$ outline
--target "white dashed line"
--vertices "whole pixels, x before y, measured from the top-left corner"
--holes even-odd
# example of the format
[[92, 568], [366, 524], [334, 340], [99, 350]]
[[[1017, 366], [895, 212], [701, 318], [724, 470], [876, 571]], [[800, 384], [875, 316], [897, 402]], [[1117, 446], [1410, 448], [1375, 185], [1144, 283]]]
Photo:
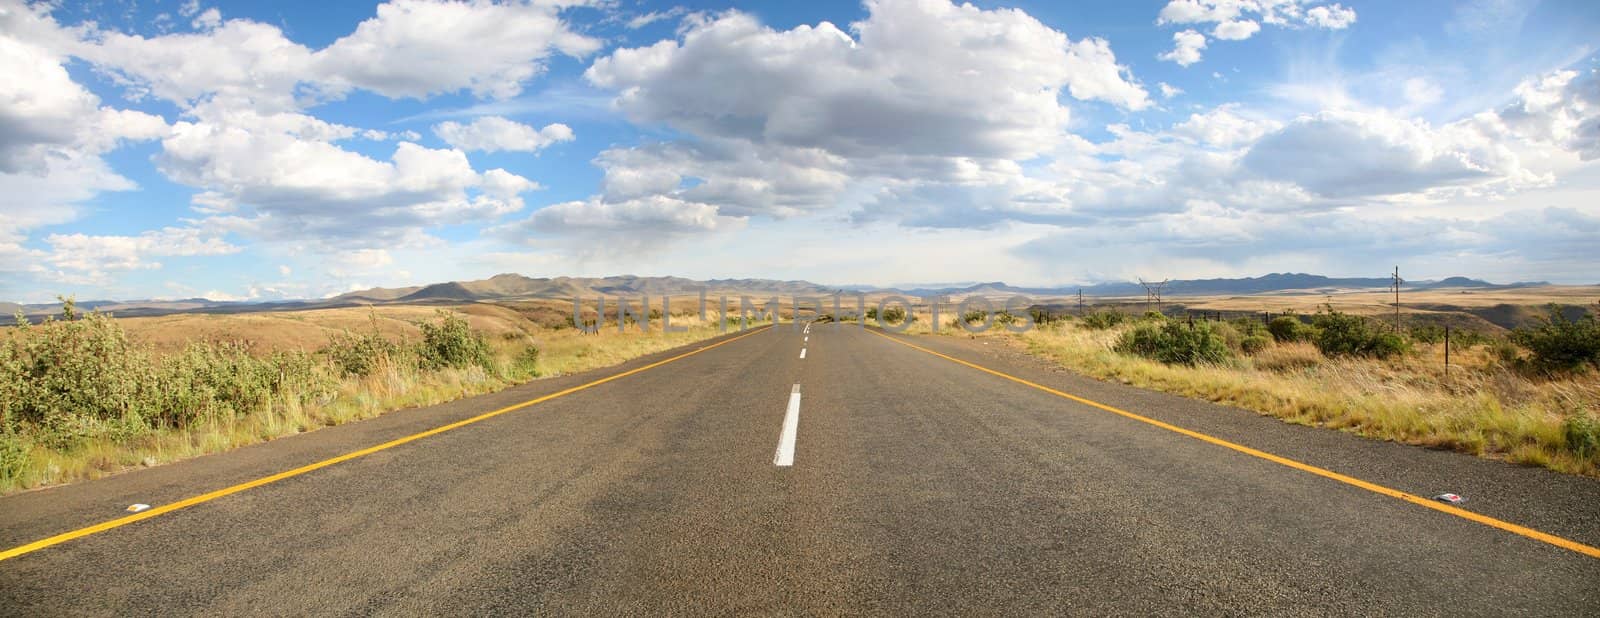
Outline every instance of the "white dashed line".
[[800, 353], [799, 358], [802, 359], [806, 358], [806, 349], [804, 348], [803, 347]]
[[777, 449], [773, 462], [778, 467], [788, 467], [793, 465], [795, 444], [797, 436], [799, 414], [801, 397], [799, 384], [795, 384], [790, 395]]

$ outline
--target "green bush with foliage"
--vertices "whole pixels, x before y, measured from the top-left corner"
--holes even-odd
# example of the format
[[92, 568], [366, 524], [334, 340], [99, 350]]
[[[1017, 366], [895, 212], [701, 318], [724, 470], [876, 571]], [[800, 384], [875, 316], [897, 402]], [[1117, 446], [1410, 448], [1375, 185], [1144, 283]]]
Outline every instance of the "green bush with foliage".
[[1090, 313], [1083, 318], [1084, 326], [1090, 329], [1097, 330], [1106, 330], [1121, 324], [1127, 320], [1127, 315], [1117, 311], [1111, 310], [1103, 310]]
[[403, 363], [411, 359], [402, 359], [406, 352], [402, 346], [384, 337], [374, 328], [370, 333], [358, 334], [347, 331], [332, 335], [329, 344], [322, 351], [337, 368], [346, 376], [369, 376], [380, 367], [386, 364]]
[[320, 396], [330, 390], [333, 382], [318, 371], [315, 359], [307, 353], [278, 353], [263, 357], [251, 355], [243, 343], [194, 343], [181, 352], [158, 360], [148, 348], [130, 342], [121, 327], [109, 316], [100, 313], [78, 314], [70, 301], [65, 301], [61, 319], [51, 317], [34, 326], [19, 318], [17, 330], [0, 347], [0, 434], [8, 445], [0, 445], [0, 459], [16, 456], [17, 444], [39, 444], [59, 448], [88, 437], [107, 437], [122, 442], [158, 429], [180, 428], [207, 421], [219, 422], [249, 414], [277, 402]]
[[1203, 322], [1190, 324], [1172, 320], [1163, 320], [1159, 322], [1143, 322], [1123, 334], [1114, 348], [1118, 352], [1138, 355], [1168, 364], [1195, 365], [1201, 363], [1221, 363], [1230, 359], [1232, 354], [1223, 337], [1217, 332], [1215, 325]]
[[513, 368], [520, 376], [533, 377], [538, 377], [540, 373], [538, 364], [540, 356], [540, 352], [539, 348], [533, 345], [528, 345], [519, 351], [513, 362]]
[[1314, 319], [1314, 325], [1317, 330], [1314, 341], [1317, 348], [1327, 357], [1352, 356], [1387, 358], [1406, 353], [1409, 349], [1409, 343], [1400, 336], [1380, 327], [1375, 327], [1363, 317], [1331, 310], [1318, 314]]
[[1244, 353], [1250, 355], [1256, 354], [1264, 350], [1272, 344], [1273, 339], [1269, 336], [1258, 334], [1252, 334], [1244, 337], [1240, 342], [1240, 350]]
[[465, 318], [451, 312], [440, 310], [436, 313], [439, 321], [419, 323], [423, 338], [418, 347], [418, 354], [423, 369], [460, 368], [478, 366], [493, 370], [493, 360], [487, 344], [481, 334], [474, 332]]
[[1315, 327], [1302, 321], [1298, 317], [1286, 315], [1273, 318], [1267, 326], [1267, 330], [1275, 341], [1282, 343], [1304, 341], [1315, 341], [1317, 334]]
[[1600, 323], [1592, 313], [1583, 315], [1576, 319], [1569, 319], [1558, 306], [1552, 305], [1546, 317], [1541, 317], [1538, 324], [1516, 329], [1511, 335], [1511, 340], [1531, 353], [1531, 362], [1534, 368], [1546, 371], [1575, 371], [1587, 368], [1600, 367]]
[[1600, 453], [1600, 420], [1585, 411], [1580, 411], [1568, 417], [1563, 424], [1563, 432], [1567, 448], [1580, 457], [1585, 457], [1594, 453]]

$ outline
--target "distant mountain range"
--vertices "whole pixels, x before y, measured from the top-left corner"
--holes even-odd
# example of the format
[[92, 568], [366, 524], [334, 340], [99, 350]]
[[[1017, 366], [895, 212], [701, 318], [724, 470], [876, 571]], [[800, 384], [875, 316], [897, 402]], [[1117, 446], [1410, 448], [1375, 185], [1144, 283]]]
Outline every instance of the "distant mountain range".
[[[1390, 278], [1336, 278], [1300, 273], [1272, 273], [1261, 277], [1172, 280], [1163, 287], [1163, 296], [1242, 295], [1296, 292], [1301, 293], [1327, 293], [1364, 289], [1387, 289], [1391, 284]], [[1137, 282], [1109, 282], [1084, 286], [1030, 287], [1010, 286], [1002, 282], [974, 283], [963, 287], [924, 287], [900, 289], [901, 293], [915, 296], [1024, 294], [1040, 296], [1070, 296], [1082, 291], [1085, 296], [1139, 296], [1145, 294], [1145, 288]], [[1402, 285], [1402, 290], [1420, 290], [1444, 288], [1510, 288], [1549, 285], [1548, 282], [1522, 282], [1500, 285], [1481, 280], [1457, 276], [1439, 280], [1406, 281]]]
[[[316, 308], [393, 303], [463, 302], [544, 298], [568, 299], [576, 297], [696, 294], [702, 288], [712, 295], [797, 295], [826, 296], [837, 292], [894, 293], [918, 297], [1022, 294], [1037, 297], [1063, 297], [1078, 294], [1080, 286], [1022, 287], [996, 282], [889, 288], [857, 285], [827, 286], [810, 282], [763, 279], [726, 279], [698, 280], [676, 277], [646, 277], [634, 276], [533, 278], [515, 274], [500, 274], [485, 280], [444, 282], [420, 286], [369, 289], [318, 300], [297, 300], [262, 302], [214, 301], [202, 298], [171, 300], [116, 301], [100, 300], [77, 302], [80, 309], [112, 312], [124, 317], [190, 312], [241, 312], [276, 309]], [[1164, 287], [1165, 296], [1240, 295], [1286, 293], [1330, 293], [1362, 289], [1385, 289], [1391, 284], [1388, 278], [1336, 278], [1300, 273], [1275, 273], [1253, 278], [1173, 280]], [[1405, 282], [1402, 290], [1450, 288], [1508, 288], [1550, 285], [1546, 282], [1522, 282], [1500, 285], [1461, 276], [1443, 279]], [[1080, 287], [1085, 296], [1143, 296], [1144, 288], [1135, 282], [1108, 282]], [[0, 324], [19, 311], [32, 315], [59, 313], [60, 303], [35, 304], [0, 303]]]

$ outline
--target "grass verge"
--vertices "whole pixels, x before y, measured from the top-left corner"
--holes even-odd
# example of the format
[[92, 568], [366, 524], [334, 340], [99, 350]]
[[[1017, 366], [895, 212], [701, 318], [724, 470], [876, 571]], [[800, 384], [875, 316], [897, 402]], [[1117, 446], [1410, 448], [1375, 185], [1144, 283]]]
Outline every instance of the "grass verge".
[[[255, 344], [278, 335], [277, 323], [303, 333], [305, 316], [282, 316], [274, 324], [252, 316], [248, 330], [258, 341], [200, 339], [178, 345], [151, 343], [129, 335], [120, 321], [101, 314], [78, 314], [69, 309], [62, 319], [11, 330], [0, 341], [0, 495], [103, 476], [133, 468], [153, 466], [381, 415], [387, 411], [431, 405], [499, 390], [543, 376], [557, 376], [603, 367], [720, 335], [715, 321], [703, 322], [690, 315], [673, 317], [674, 331], [604, 328], [595, 334], [518, 318], [515, 312], [482, 306], [443, 310], [432, 316], [418, 312], [366, 316], [370, 326], [327, 331], [326, 344], [315, 351]], [[493, 336], [468, 324], [480, 314], [493, 315]]]
[[1485, 348], [1452, 350], [1452, 369], [1445, 375], [1442, 345], [1421, 344], [1404, 354], [1385, 359], [1362, 357], [1325, 357], [1313, 344], [1302, 342], [1272, 343], [1250, 355], [1241, 355], [1225, 362], [1165, 363], [1116, 350], [1125, 332], [1140, 327], [1130, 323], [1097, 329], [1063, 321], [1020, 334], [989, 333], [1014, 343], [1028, 352], [1093, 377], [1239, 407], [1295, 423], [1343, 430], [1367, 437], [1453, 450], [1581, 475], [1600, 476], [1600, 451], [1596, 419], [1600, 410], [1600, 384], [1591, 372], [1561, 377], [1530, 377]]

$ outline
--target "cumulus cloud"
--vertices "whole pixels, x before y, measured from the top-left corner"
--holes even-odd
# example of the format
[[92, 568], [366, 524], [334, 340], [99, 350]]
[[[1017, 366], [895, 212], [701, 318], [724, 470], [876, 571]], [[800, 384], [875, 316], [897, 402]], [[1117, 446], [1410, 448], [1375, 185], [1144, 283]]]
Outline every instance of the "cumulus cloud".
[[1348, 27], [1356, 21], [1356, 14], [1354, 10], [1335, 4], [1324, 6], [1315, 6], [1306, 11], [1305, 22], [1311, 26], [1328, 29], [1343, 29]]
[[51, 234], [44, 241], [50, 245], [50, 253], [46, 260], [55, 267], [82, 272], [93, 278], [103, 277], [110, 271], [120, 271], [162, 268], [161, 262], [147, 261], [152, 257], [185, 256], [212, 256], [236, 253], [241, 249], [215, 236], [209, 236], [199, 229], [170, 227], [133, 236], [69, 234]]
[[[1347, 28], [1357, 20], [1356, 11], [1338, 4], [1322, 4], [1314, 0], [1170, 0], [1158, 14], [1157, 25], [1217, 24], [1211, 29], [1211, 37], [1221, 40], [1246, 40], [1261, 30], [1261, 23], [1288, 28], [1316, 28], [1334, 30]], [[1160, 59], [1171, 61], [1185, 67], [1199, 62], [1208, 42], [1207, 37], [1192, 27], [1174, 34], [1174, 48], [1159, 55]]]
[[1259, 31], [1260, 27], [1254, 20], [1231, 20], [1221, 22], [1213, 29], [1212, 34], [1215, 38], [1226, 40], [1244, 40], [1249, 38]]
[[868, 17], [844, 30], [826, 21], [779, 32], [738, 11], [687, 22], [679, 38], [644, 47], [620, 49], [596, 60], [584, 76], [593, 85], [619, 93], [614, 104], [635, 123], [666, 126], [695, 138], [690, 141], [608, 150], [596, 161], [605, 171], [603, 204], [663, 195], [683, 202], [652, 202], [654, 208], [703, 204], [726, 216], [784, 216], [834, 206], [851, 185], [892, 183], [904, 179], [962, 183], [1000, 182], [1018, 173], [1017, 160], [1042, 156], [1068, 139], [1069, 112], [1062, 95], [1138, 111], [1151, 105], [1148, 93], [1117, 60], [1107, 40], [1092, 38], [1074, 40], [1017, 9], [988, 10], [943, 1], [875, 0], [867, 3]]
[[1239, 106], [1235, 104], [1224, 104], [1208, 112], [1192, 114], [1188, 119], [1174, 126], [1172, 132], [1177, 135], [1190, 138], [1207, 145], [1224, 148], [1253, 142], [1269, 131], [1274, 130], [1280, 125], [1269, 119], [1248, 119], [1238, 115]]
[[162, 118], [145, 113], [102, 105], [100, 99], [72, 80], [65, 67], [66, 56], [57, 50], [73, 40], [41, 7], [0, 4], [0, 213], [0, 272], [41, 272], [44, 253], [23, 247], [30, 231], [43, 226], [68, 222], [78, 217], [79, 205], [103, 192], [135, 189], [135, 184], [112, 170], [102, 156], [124, 142], [154, 139], [166, 134], [168, 126]]
[[1199, 62], [1202, 58], [1201, 52], [1206, 46], [1206, 39], [1203, 35], [1193, 30], [1185, 30], [1173, 34], [1174, 45], [1173, 49], [1158, 55], [1159, 59], [1173, 62], [1185, 67]]
[[158, 163], [162, 172], [176, 181], [203, 189], [204, 206], [211, 212], [232, 215], [217, 222], [233, 231], [278, 239], [312, 238], [328, 242], [393, 242], [412, 238], [423, 228], [445, 223], [493, 219], [522, 208], [519, 193], [537, 185], [502, 170], [475, 173], [462, 151], [429, 149], [409, 142], [400, 142], [388, 160], [375, 159], [340, 147], [332, 142], [353, 135], [356, 130], [297, 113], [261, 114], [247, 111], [219, 110], [203, 106], [196, 109], [198, 120], [178, 122], [165, 140]]
[[1375, 196], [1417, 192], [1439, 187], [1501, 179], [1519, 186], [1543, 181], [1523, 168], [1517, 155], [1504, 145], [1494, 142], [1468, 125], [1458, 124], [1435, 129], [1420, 121], [1399, 119], [1384, 114], [1347, 111], [1327, 111], [1312, 115], [1303, 116], [1256, 142], [1242, 160], [1246, 168], [1265, 177], [1291, 182], [1317, 194], [1329, 197]]
[[461, 150], [491, 152], [506, 151], [535, 152], [554, 143], [572, 141], [575, 137], [571, 128], [564, 124], [554, 123], [539, 129], [498, 116], [480, 117], [465, 125], [452, 121], [444, 122], [433, 126], [433, 132], [448, 144]]
[[[1252, 0], [1248, 1], [1228, 0], [1170, 0], [1159, 13], [1157, 21], [1158, 25], [1216, 23], [1220, 28], [1223, 24], [1242, 22], [1241, 16], [1252, 17], [1270, 25], [1295, 28], [1306, 27], [1333, 29], [1346, 28], [1356, 20], [1356, 12], [1337, 3], [1323, 3], [1316, 0]], [[1248, 28], [1248, 26], [1229, 26], [1230, 30]], [[1229, 38], [1219, 34], [1217, 38]]]
[[440, 2], [432, 0], [395, 0], [378, 6], [377, 15], [361, 23], [355, 31], [316, 53], [311, 65], [326, 87], [336, 90], [358, 87], [392, 97], [424, 98], [431, 95], [465, 89], [484, 97], [507, 98], [520, 93], [523, 83], [543, 71], [546, 58], [554, 51], [579, 58], [600, 49], [600, 41], [572, 31], [560, 17], [561, 9], [576, 2], [533, 2], [504, 4]]
[[[69, 29], [57, 26], [44, 6], [0, 8], [0, 102], [0, 183], [33, 213], [0, 226], [40, 225], [74, 218], [44, 212], [58, 200], [82, 200], [100, 191], [132, 188], [132, 184], [109, 170], [96, 156], [126, 139], [161, 139], [157, 168], [170, 179], [201, 190], [192, 200], [207, 231], [330, 247], [384, 243], [427, 244], [426, 229], [436, 225], [493, 220], [523, 208], [521, 193], [538, 188], [537, 183], [502, 170], [475, 171], [460, 150], [436, 150], [415, 145], [420, 136], [410, 131], [392, 133], [328, 123], [306, 112], [311, 108], [360, 88], [390, 97], [422, 97], [462, 91], [489, 98], [515, 96], [554, 53], [581, 57], [598, 49], [599, 41], [577, 33], [560, 17], [574, 2], [461, 3], [426, 0], [398, 0], [383, 4], [351, 33], [318, 51], [291, 40], [277, 26], [245, 19], [226, 19], [214, 9], [186, 6], [198, 31], [146, 37], [87, 24]], [[462, 149], [531, 151], [573, 137], [567, 126], [555, 123], [538, 130], [498, 118], [440, 128], [447, 141]], [[171, 125], [158, 116], [98, 106], [98, 99], [72, 81], [62, 65], [70, 57], [81, 58], [121, 87], [128, 98], [169, 100], [181, 110], [181, 120]], [[403, 140], [387, 158], [364, 155], [338, 143], [357, 137], [371, 141]]]

